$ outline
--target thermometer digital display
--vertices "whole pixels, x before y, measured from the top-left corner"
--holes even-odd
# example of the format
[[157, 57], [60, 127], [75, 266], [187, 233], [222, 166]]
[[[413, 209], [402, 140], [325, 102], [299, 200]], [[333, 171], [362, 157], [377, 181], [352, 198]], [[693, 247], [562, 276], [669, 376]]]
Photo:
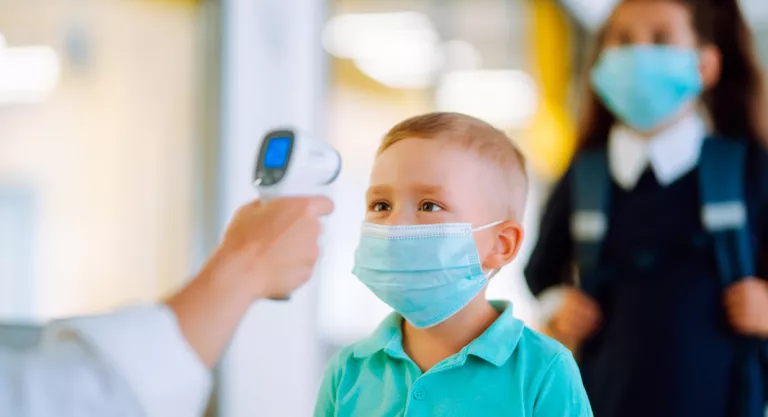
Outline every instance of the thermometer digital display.
[[284, 168], [287, 164], [291, 146], [292, 139], [289, 137], [276, 137], [270, 139], [267, 145], [264, 158], [264, 167], [269, 169], [278, 168]]

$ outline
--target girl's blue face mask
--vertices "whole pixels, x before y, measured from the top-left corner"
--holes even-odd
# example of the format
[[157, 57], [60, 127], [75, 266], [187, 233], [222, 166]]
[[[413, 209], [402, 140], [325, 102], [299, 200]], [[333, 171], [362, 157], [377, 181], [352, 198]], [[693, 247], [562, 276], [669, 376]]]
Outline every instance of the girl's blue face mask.
[[591, 85], [610, 111], [619, 119], [629, 127], [641, 131], [650, 131], [673, 119], [681, 109], [699, 96], [703, 89], [699, 66], [698, 52], [694, 49], [670, 46], [644, 45], [618, 47], [608, 49], [601, 54], [597, 63], [591, 72]]
[[368, 223], [363, 225], [361, 239], [355, 254], [355, 264], [353, 272], [376, 296], [399, 313], [416, 328], [426, 328], [439, 324], [458, 312], [480, 293], [490, 278], [483, 271], [479, 254], [472, 233], [503, 223], [496, 222], [474, 229], [470, 223], [455, 223], [403, 226], [387, 226]]

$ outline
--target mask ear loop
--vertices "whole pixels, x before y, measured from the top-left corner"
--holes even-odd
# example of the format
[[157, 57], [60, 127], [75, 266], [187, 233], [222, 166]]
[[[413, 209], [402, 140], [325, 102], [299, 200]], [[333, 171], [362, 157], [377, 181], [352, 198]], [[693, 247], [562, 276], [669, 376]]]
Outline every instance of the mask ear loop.
[[485, 230], [494, 227], [503, 223], [504, 223], [504, 220], [500, 220], [495, 222], [484, 225], [477, 228], [472, 229], [472, 232], [477, 232]]
[[[483, 226], [477, 227], [479, 228], [472, 229], [473, 232], [477, 232], [485, 230], [496, 226], [501, 224], [505, 222], [504, 220], [500, 220], [500, 221], [493, 222]], [[486, 274], [486, 279], [489, 280], [493, 278], [500, 270], [501, 269], [494, 269], [492, 270]]]

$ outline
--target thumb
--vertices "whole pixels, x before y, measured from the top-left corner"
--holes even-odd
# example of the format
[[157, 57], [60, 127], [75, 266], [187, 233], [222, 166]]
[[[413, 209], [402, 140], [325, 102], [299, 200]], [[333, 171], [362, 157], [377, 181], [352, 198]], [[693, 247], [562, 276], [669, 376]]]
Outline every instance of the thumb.
[[262, 204], [258, 198], [247, 203], [242, 205], [238, 211], [252, 211], [261, 207], [263, 205]]
[[334, 208], [334, 203], [329, 198], [322, 196], [316, 196], [307, 198], [308, 208], [309, 212], [315, 215], [320, 216], [328, 215], [333, 212]]

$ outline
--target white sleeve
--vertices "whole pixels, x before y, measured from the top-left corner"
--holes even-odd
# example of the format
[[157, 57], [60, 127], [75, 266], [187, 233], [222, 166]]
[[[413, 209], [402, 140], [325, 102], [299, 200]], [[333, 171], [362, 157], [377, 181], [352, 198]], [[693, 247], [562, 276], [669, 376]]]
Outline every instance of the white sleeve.
[[143, 417], [143, 413], [125, 385], [108, 373], [99, 362], [90, 357], [80, 344], [73, 341], [64, 341], [58, 345], [56, 349], [46, 352], [39, 351], [24, 353], [0, 350], [0, 415], [18, 417]]
[[[175, 315], [165, 306], [149, 306], [123, 310], [110, 315], [69, 320], [53, 323], [47, 330], [43, 345], [46, 351], [55, 351], [63, 343], [73, 340], [78, 341], [83, 346], [84, 350], [106, 375], [126, 390], [119, 403], [133, 402], [141, 417], [201, 417], [206, 407], [211, 386], [211, 375], [181, 333]], [[108, 413], [100, 415], [108, 416], [125, 414]]]

